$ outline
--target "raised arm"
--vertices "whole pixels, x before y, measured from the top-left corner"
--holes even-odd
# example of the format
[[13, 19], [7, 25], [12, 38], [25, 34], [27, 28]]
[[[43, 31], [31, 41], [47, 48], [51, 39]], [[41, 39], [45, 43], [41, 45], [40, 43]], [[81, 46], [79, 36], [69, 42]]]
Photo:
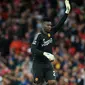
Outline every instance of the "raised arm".
[[66, 20], [71, 8], [69, 1], [70, 0], [65, 0], [65, 4], [66, 8], [65, 13], [58, 23], [59, 24], [57, 24], [52, 28], [53, 30], [52, 29], [53, 33], [55, 33], [60, 30], [61, 30], [62, 27], [65, 21]]

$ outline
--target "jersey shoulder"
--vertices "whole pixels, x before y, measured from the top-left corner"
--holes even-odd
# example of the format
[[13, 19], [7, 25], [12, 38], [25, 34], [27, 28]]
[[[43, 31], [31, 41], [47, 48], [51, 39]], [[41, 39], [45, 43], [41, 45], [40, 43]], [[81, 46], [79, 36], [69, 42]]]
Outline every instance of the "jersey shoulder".
[[34, 39], [35, 40], [42, 35], [41, 34], [40, 32], [38, 33], [36, 33]]
[[34, 44], [34, 45], [38, 43], [36, 42], [39, 42], [41, 38], [40, 34], [41, 36], [41, 33], [36, 33], [33, 41], [32, 44]]

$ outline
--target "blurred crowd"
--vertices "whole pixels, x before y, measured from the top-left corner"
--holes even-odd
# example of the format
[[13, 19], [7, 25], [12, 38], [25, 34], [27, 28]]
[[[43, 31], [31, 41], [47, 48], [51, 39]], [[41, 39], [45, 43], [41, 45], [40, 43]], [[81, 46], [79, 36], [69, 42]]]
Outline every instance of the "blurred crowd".
[[[65, 10], [64, 0], [0, 0], [0, 85], [32, 85], [32, 80], [33, 76], [31, 71], [32, 65], [32, 60], [33, 58], [31, 54], [31, 44], [36, 33], [39, 32], [42, 27], [41, 21], [43, 17], [49, 17], [52, 21], [53, 25], [57, 24], [63, 15]], [[56, 77], [57, 85], [84, 85], [85, 77], [85, 0], [70, 0], [72, 8], [70, 13], [67, 19], [62, 27], [62, 30], [59, 30], [54, 36], [55, 40], [55, 44], [53, 47], [53, 54], [55, 55], [56, 59], [53, 63], [56, 73]]]

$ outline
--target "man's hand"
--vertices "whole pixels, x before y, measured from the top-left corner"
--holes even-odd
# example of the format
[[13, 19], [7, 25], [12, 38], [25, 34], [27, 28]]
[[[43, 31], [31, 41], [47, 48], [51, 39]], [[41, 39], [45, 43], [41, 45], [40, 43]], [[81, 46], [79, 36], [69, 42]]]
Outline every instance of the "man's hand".
[[50, 61], [54, 61], [55, 59], [54, 55], [50, 53], [46, 52], [45, 52], [42, 54], [50, 60]]
[[71, 7], [69, 1], [70, 0], [65, 0], [66, 11], [65, 12], [66, 14], [70, 14], [69, 13], [71, 9]]

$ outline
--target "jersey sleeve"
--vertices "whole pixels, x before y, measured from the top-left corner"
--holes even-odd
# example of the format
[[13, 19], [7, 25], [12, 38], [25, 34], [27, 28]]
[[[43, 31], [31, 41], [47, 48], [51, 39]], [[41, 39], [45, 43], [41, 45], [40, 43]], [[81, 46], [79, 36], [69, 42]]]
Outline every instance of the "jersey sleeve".
[[43, 52], [36, 48], [38, 47], [41, 40], [41, 33], [37, 33], [35, 36], [35, 37], [32, 44], [31, 49], [32, 54], [36, 56], [36, 55], [39, 56], [43, 55]]
[[62, 30], [62, 26], [63, 26], [65, 21], [67, 18], [68, 14], [65, 13], [58, 23], [58, 24], [55, 25], [52, 29], [52, 33], [54, 34], [60, 30]]

